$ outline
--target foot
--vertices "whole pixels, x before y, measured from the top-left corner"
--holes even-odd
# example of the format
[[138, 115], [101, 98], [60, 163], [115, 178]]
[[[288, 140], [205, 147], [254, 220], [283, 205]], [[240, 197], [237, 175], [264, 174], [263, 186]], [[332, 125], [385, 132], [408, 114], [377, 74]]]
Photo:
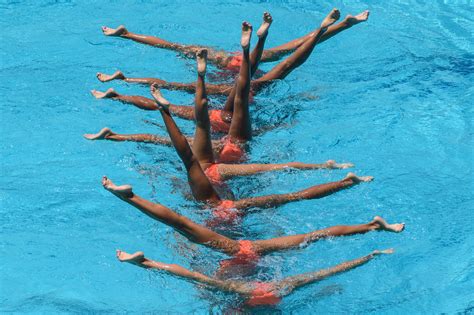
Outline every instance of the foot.
[[117, 96], [119, 96], [118, 95], [113, 88], [109, 88], [106, 92], [102, 92], [95, 90], [91, 90], [92, 95], [96, 98], [98, 99], [111, 98]]
[[158, 85], [154, 84], [152, 86], [151, 84], [150, 90], [153, 97], [156, 101], [160, 109], [163, 109], [169, 112], [169, 105], [170, 105], [169, 101], [164, 98], [161, 93], [158, 87]]
[[206, 72], [207, 62], [207, 57], [208, 53], [207, 49], [201, 49], [196, 52], [197, 65], [198, 73], [200, 76], [204, 76]]
[[370, 12], [367, 10], [355, 16], [349, 15], [348, 14], [344, 20], [345, 21], [347, 25], [352, 26], [354, 25], [368, 20], [369, 14]]
[[124, 262], [126, 262], [137, 265], [142, 263], [144, 259], [144, 253], [140, 251], [133, 254], [130, 254], [123, 251], [117, 249], [116, 251], [116, 255], [119, 261]]
[[130, 185], [123, 185], [119, 186], [115, 185], [112, 181], [105, 176], [103, 176], [102, 180], [102, 184], [104, 188], [120, 198], [129, 198], [133, 196], [132, 186]]
[[86, 134], [82, 135], [87, 139], [92, 140], [102, 140], [106, 139], [109, 136], [114, 134], [108, 127], [104, 128], [97, 133], [95, 134]]
[[373, 177], [371, 176], [358, 176], [355, 174], [351, 172], [347, 174], [347, 176], [343, 179], [346, 180], [351, 180], [356, 184], [360, 183], [361, 182], [369, 182], [373, 180]]
[[120, 36], [126, 33], [127, 33], [127, 29], [122, 25], [121, 25], [115, 29], [104, 26], [102, 26], [102, 30], [105, 36]]
[[375, 226], [377, 230], [381, 230], [393, 232], [398, 233], [403, 231], [406, 224], [402, 223], [392, 224], [388, 224], [383, 218], [379, 216], [375, 216], [372, 222], [370, 223]]
[[392, 248], [384, 250], [375, 250], [371, 253], [374, 255], [388, 254], [392, 254], [394, 253], [394, 249]]
[[112, 81], [113, 80], [117, 79], [121, 80], [125, 79], [125, 77], [121, 71], [117, 71], [111, 75], [109, 75], [101, 73], [97, 73], [97, 75], [96, 75], [99, 81], [104, 82]]
[[350, 168], [354, 166], [354, 164], [350, 163], [336, 163], [336, 161], [332, 160], [328, 160], [325, 164], [325, 166], [329, 169], [345, 169]]
[[267, 36], [268, 32], [268, 30], [273, 20], [271, 15], [267, 12], [264, 12], [263, 18], [263, 22], [257, 32], [257, 35], [259, 38]]
[[334, 8], [326, 17], [321, 24], [321, 26], [320, 27], [325, 30], [328, 27], [337, 21], [340, 17], [340, 13], [338, 9]]
[[252, 32], [252, 28], [251, 24], [245, 21], [242, 24], [242, 28], [241, 45], [243, 49], [249, 49], [251, 36]]

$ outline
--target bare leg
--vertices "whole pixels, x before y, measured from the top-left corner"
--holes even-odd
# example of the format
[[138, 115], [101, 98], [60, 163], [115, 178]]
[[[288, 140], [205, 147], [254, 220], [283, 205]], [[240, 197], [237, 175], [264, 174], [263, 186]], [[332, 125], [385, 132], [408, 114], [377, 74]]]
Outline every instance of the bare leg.
[[[102, 129], [102, 130], [95, 134], [85, 134], [83, 135], [86, 139], [91, 140], [107, 140], [121, 142], [127, 141], [134, 142], [143, 143], [158, 144], [172, 147], [173, 144], [170, 138], [160, 136], [152, 134], [118, 134], [106, 127]], [[213, 140], [212, 142], [214, 155], [218, 156], [221, 149], [221, 141]], [[190, 137], [186, 137], [187, 141], [191, 146], [193, 144], [194, 138]]]
[[219, 67], [225, 67], [231, 58], [230, 54], [220, 50], [216, 50], [210, 47], [206, 47], [197, 45], [186, 45], [170, 42], [158, 37], [137, 34], [129, 32], [122, 24], [116, 29], [109, 28], [104, 26], [102, 30], [105, 36], [117, 36], [152, 46], [175, 51], [186, 57], [195, 58], [197, 50], [206, 49], [209, 51], [209, 61], [215, 63]]
[[[105, 92], [101, 92], [96, 90], [92, 90], [91, 93], [98, 99], [110, 99], [117, 100], [123, 103], [131, 104], [141, 109], [146, 110], [158, 110], [158, 107], [153, 99], [148, 98], [141, 96], [132, 96], [119, 94], [111, 88]], [[191, 106], [170, 104], [169, 107], [170, 112], [177, 116], [181, 118], [190, 120], [194, 120], [194, 111]]]
[[277, 164], [219, 164], [218, 169], [219, 173], [223, 179], [231, 178], [237, 176], [249, 176], [265, 172], [281, 170], [291, 168], [303, 170], [322, 169], [344, 169], [349, 168], [354, 166], [350, 163], [341, 163], [339, 164], [332, 160], [328, 160], [326, 163], [318, 164], [313, 164], [297, 162], [293, 162]]
[[331, 268], [325, 269], [315, 272], [311, 272], [289, 277], [285, 278], [275, 286], [280, 288], [281, 295], [286, 295], [290, 294], [293, 290], [297, 288], [314, 282], [319, 281], [331, 276], [353, 269], [362, 265], [368, 262], [377, 256], [383, 254], [391, 254], [394, 252], [393, 249], [381, 250], [383, 251], [375, 250], [370, 254], [366, 256], [360, 258], [345, 262]]
[[[258, 68], [259, 63], [263, 52], [265, 43], [268, 33], [269, 28], [273, 20], [271, 15], [266, 11], [263, 16], [263, 22], [257, 32], [258, 40], [256, 46], [252, 51], [250, 55], [250, 79], [252, 78]], [[234, 102], [237, 88], [238, 80], [237, 79], [227, 99], [222, 112], [222, 119], [230, 123], [230, 119], [233, 114]]]
[[198, 78], [196, 83], [195, 106], [195, 113], [196, 121], [195, 134], [193, 146], [193, 152], [196, 156], [200, 164], [214, 164], [214, 159], [211, 140], [210, 127], [210, 122], [208, 110], [208, 102], [206, 93], [205, 80], [207, 61], [207, 50], [202, 50], [197, 53]]
[[[174, 264], [167, 264], [160, 262], [154, 261], [145, 257], [143, 252], [137, 252], [133, 254], [129, 254], [118, 249], [116, 254], [119, 261], [129, 263], [144, 268], [148, 268], [160, 270], [182, 278], [200, 283], [226, 291], [240, 294], [245, 297], [251, 297], [256, 284], [251, 282], [231, 281], [225, 281], [209, 277], [203, 274], [189, 270], [181, 266]], [[282, 297], [287, 295], [297, 288], [358, 267], [366, 263], [381, 254], [392, 254], [394, 249], [381, 250], [383, 251], [376, 250], [366, 256], [343, 263], [331, 268], [325, 269], [315, 272], [311, 272], [289, 277], [277, 282], [269, 283], [269, 288], [275, 297]]]
[[[276, 61], [289, 54], [293, 52], [311, 37], [315, 33], [313, 31], [301, 37], [284, 44], [264, 51], [260, 62], [271, 62]], [[320, 39], [318, 43], [321, 43], [341, 32], [355, 25], [367, 20], [369, 15], [369, 11], [365, 11], [355, 16], [348, 15], [344, 20], [337, 24], [329, 26], [327, 30]]]
[[161, 137], [156, 135], [148, 134], [118, 134], [114, 132], [108, 128], [103, 128], [99, 133], [93, 134], [84, 134], [84, 137], [89, 140], [103, 140], [120, 141], [118, 142], [125, 141], [140, 142], [147, 143], [160, 144], [168, 146], [172, 146], [171, 140], [169, 138]]
[[370, 11], [366, 10], [355, 16], [349, 15], [346, 16], [344, 20], [337, 24], [329, 26], [327, 30], [323, 35], [319, 41], [318, 43], [321, 43], [343, 31], [353, 26], [362, 22], [367, 21], [367, 20], [369, 16], [369, 12]]
[[234, 202], [236, 209], [244, 209], [252, 207], [268, 208], [278, 206], [289, 202], [310, 199], [319, 199], [363, 182], [371, 181], [374, 178], [370, 176], [359, 177], [352, 173], [349, 173], [344, 179], [339, 181], [313, 186], [307, 189], [293, 193], [283, 194], [279, 194], [257, 197], [242, 199]]
[[340, 17], [340, 13], [337, 9], [333, 9], [327, 17], [323, 21], [320, 28], [313, 33], [301, 46], [297, 48], [295, 52], [285, 60], [273, 68], [273, 69], [257, 80], [253, 81], [258, 85], [259, 83], [266, 82], [278, 79], [282, 79], [286, 77], [289, 73], [301, 65], [305, 62], [312, 52], [315, 46], [321, 38], [326, 31], [328, 27], [334, 23]]
[[155, 102], [151, 99], [145, 97], [139, 96], [130, 96], [118, 94], [114, 89], [110, 88], [105, 92], [101, 92], [96, 90], [92, 90], [91, 92], [94, 97], [98, 99], [112, 99], [117, 100], [123, 103], [131, 104], [141, 109], [146, 110], [157, 110], [158, 108]]
[[176, 213], [164, 206], [144, 199], [133, 193], [131, 185], [116, 186], [111, 180], [104, 176], [102, 183], [105, 189], [109, 191], [121, 199], [138, 209], [146, 215], [171, 227], [194, 243], [201, 244], [231, 255], [238, 251], [239, 246], [237, 242], [210, 230], [192, 221], [187, 218]]
[[242, 25], [242, 33], [241, 44], [243, 51], [243, 58], [238, 79], [237, 81], [236, 94], [234, 101], [234, 109], [229, 134], [233, 138], [240, 140], [250, 140], [252, 135], [250, 117], [248, 106], [249, 93], [250, 89], [250, 75], [249, 52], [250, 40], [252, 31], [252, 27], [249, 23], [245, 22]]
[[187, 280], [197, 282], [223, 291], [241, 294], [245, 296], [250, 295], [252, 291], [252, 287], [251, 283], [236, 281], [231, 281], [229, 280], [225, 281], [209, 277], [198, 272], [195, 272], [176, 264], [168, 264], [152, 260], [145, 257], [143, 252], [137, 252], [133, 254], [129, 254], [120, 250], [116, 250], [116, 255], [119, 261], [129, 263], [147, 269], [154, 269], [166, 272], [184, 279]]
[[266, 254], [271, 252], [285, 250], [300, 247], [325, 238], [347, 236], [357, 234], [363, 234], [372, 231], [386, 231], [398, 233], [404, 230], [405, 223], [389, 224], [382, 218], [377, 215], [371, 222], [359, 225], [349, 225], [335, 226], [303, 234], [288, 236], [265, 240], [259, 240], [253, 242], [255, 249], [262, 254]]
[[204, 201], [212, 203], [219, 203], [221, 199], [204, 173], [197, 158], [192, 151], [187, 140], [178, 127], [171, 116], [167, 107], [169, 103], [161, 94], [156, 86], [151, 86], [151, 92], [160, 108], [160, 112], [174, 146], [177, 152], [185, 166], [187, 171], [188, 179], [194, 197], [199, 201]]
[[[147, 85], [151, 85], [155, 84], [157, 87], [170, 90], [178, 90], [190, 93], [195, 93], [196, 87], [194, 83], [190, 83], [168, 82], [158, 78], [133, 78], [125, 77], [122, 72], [118, 71], [111, 75], [100, 73], [97, 74], [97, 78], [102, 82], [106, 82], [114, 80], [122, 80], [128, 83], [134, 83]], [[208, 94], [217, 95], [229, 95], [232, 89], [232, 85], [226, 84], [207, 84], [206, 88]]]

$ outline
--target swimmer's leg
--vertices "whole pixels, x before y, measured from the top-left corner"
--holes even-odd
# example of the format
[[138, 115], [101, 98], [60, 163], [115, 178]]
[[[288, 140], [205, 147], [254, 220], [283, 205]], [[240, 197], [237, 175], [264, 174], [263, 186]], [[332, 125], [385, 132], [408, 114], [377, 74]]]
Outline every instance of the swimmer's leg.
[[132, 255], [120, 250], [116, 250], [116, 255], [119, 261], [130, 263], [137, 266], [148, 269], [154, 269], [166, 272], [175, 276], [188, 280], [200, 283], [212, 287], [216, 288], [222, 291], [237, 293], [244, 295], [251, 295], [252, 288], [250, 284], [244, 282], [228, 280], [225, 281], [209, 277], [201, 273], [193, 271], [176, 264], [168, 264], [152, 260], [145, 257], [143, 252], [137, 252]]
[[228, 179], [237, 176], [249, 176], [261, 173], [280, 170], [291, 168], [302, 170], [325, 169], [344, 169], [349, 168], [354, 166], [350, 163], [337, 163], [332, 160], [328, 160], [327, 162], [319, 164], [305, 163], [298, 162], [294, 162], [275, 164], [218, 164], [217, 168], [220, 175], [223, 179]]
[[194, 243], [198, 243], [231, 255], [235, 253], [239, 250], [239, 246], [238, 242], [230, 239], [192, 221], [186, 217], [180, 215], [160, 204], [149, 201], [133, 193], [131, 185], [116, 186], [111, 180], [104, 176], [102, 183], [104, 188], [150, 217], [163, 223], [171, 227]]
[[[131, 104], [141, 109], [146, 110], [158, 110], [158, 107], [153, 99], [148, 98], [141, 96], [132, 96], [119, 94], [111, 88], [105, 92], [101, 92], [96, 90], [92, 90], [91, 93], [98, 99], [107, 99], [105, 98], [116, 100], [126, 104]], [[169, 107], [170, 112], [177, 116], [181, 118], [190, 120], [194, 120], [194, 111], [192, 107], [184, 105], [180, 105], [170, 104]]]
[[223, 51], [212, 49], [214, 48], [195, 45], [187, 45], [170, 42], [158, 37], [137, 34], [129, 32], [122, 24], [118, 28], [114, 29], [107, 27], [101, 27], [105, 36], [117, 36], [123, 38], [130, 39], [134, 41], [156, 47], [175, 51], [181, 53], [184, 57], [195, 58], [197, 50], [206, 49], [210, 52], [209, 57], [209, 61], [214, 63], [220, 67], [225, 67], [227, 64], [231, 56]]
[[105, 92], [101, 92], [96, 90], [92, 90], [91, 92], [95, 98], [100, 99], [111, 99], [119, 101], [127, 104], [131, 104], [141, 109], [146, 110], [157, 110], [158, 108], [155, 102], [151, 99], [145, 97], [139, 96], [131, 96], [118, 94], [114, 89], [110, 88]]
[[404, 230], [405, 223], [389, 224], [382, 218], [377, 216], [370, 222], [365, 224], [355, 225], [347, 225], [335, 226], [303, 234], [282, 237], [265, 240], [259, 240], [253, 242], [255, 249], [260, 253], [265, 254], [267, 253], [295, 248], [312, 243], [321, 239], [336, 237], [347, 236], [357, 234], [363, 234], [372, 231], [386, 231], [398, 233]]
[[188, 179], [193, 195], [198, 201], [206, 201], [212, 203], [219, 203], [221, 199], [204, 173], [201, 167], [198, 159], [194, 154], [186, 138], [182, 133], [171, 116], [168, 107], [169, 103], [161, 94], [158, 88], [154, 84], [151, 88], [151, 92], [156, 101], [159, 106], [162, 117], [173, 144], [177, 152], [185, 166], [187, 171]]
[[110, 75], [98, 72], [96, 75], [97, 79], [102, 82], [107, 82], [115, 80], [120, 80], [124, 81], [128, 83], [133, 83], [149, 85], [154, 84], [160, 84], [164, 85], [169, 83], [163, 80], [156, 78], [131, 78], [127, 77], [119, 70], [114, 73]]
[[234, 202], [235, 207], [239, 209], [244, 209], [252, 207], [268, 208], [285, 204], [289, 202], [310, 199], [318, 199], [332, 194], [341, 190], [349, 188], [362, 182], [368, 182], [374, 179], [370, 176], [359, 177], [352, 173], [349, 173], [345, 178], [339, 181], [313, 186], [304, 190], [293, 193], [281, 194], [277, 194], [265, 196], [242, 199]]
[[[128, 83], [134, 83], [138, 84], [151, 85], [155, 84], [160, 88], [171, 90], [177, 90], [186, 92], [191, 93], [195, 93], [195, 83], [188, 83], [170, 82], [157, 78], [135, 78], [125, 77], [122, 72], [118, 71], [113, 74], [109, 75], [101, 73], [97, 73], [97, 78], [102, 82], [106, 82], [114, 80], [122, 80]], [[226, 84], [207, 84], [207, 93], [214, 95], [229, 95], [232, 89], [232, 85]]]
[[248, 22], [243, 22], [242, 27], [242, 33], [241, 44], [243, 51], [243, 60], [240, 69], [239, 76], [237, 80], [236, 93], [234, 101], [234, 107], [231, 125], [228, 134], [233, 138], [240, 140], [250, 140], [252, 136], [250, 116], [248, 106], [250, 87], [250, 71], [249, 54], [250, 40], [252, 31], [252, 27]]
[[106, 140], [122, 142], [123, 141], [139, 142], [144, 143], [161, 144], [167, 146], [172, 146], [172, 143], [170, 139], [165, 137], [161, 137], [156, 135], [150, 134], [118, 134], [114, 132], [108, 128], [104, 128], [96, 134], [84, 134], [84, 137], [89, 140]]
[[[252, 51], [250, 55], [250, 79], [252, 78], [258, 68], [259, 63], [263, 52], [265, 43], [268, 33], [269, 28], [272, 22], [272, 16], [268, 12], [264, 12], [263, 18], [263, 22], [257, 32], [258, 41], [255, 47]], [[229, 122], [230, 118], [233, 114], [234, 103], [238, 80], [234, 85], [227, 99], [222, 112], [222, 119]]]
[[203, 50], [197, 52], [197, 68], [198, 76], [196, 85], [195, 102], [195, 111], [196, 123], [194, 141], [192, 149], [202, 167], [205, 168], [206, 166], [214, 163], [214, 156], [212, 146], [210, 130], [210, 122], [208, 110], [208, 102], [206, 93], [205, 78], [207, 63], [207, 50]]
[[[271, 62], [276, 61], [287, 55], [295, 50], [299, 47], [315, 33], [313, 31], [301, 37], [284, 44], [264, 51], [260, 62]], [[354, 25], [358, 24], [367, 20], [369, 15], [369, 11], [365, 11], [355, 16], [349, 15], [342, 21], [340, 23], [329, 26], [326, 31], [319, 40], [318, 44], [323, 42], [341, 32], [346, 29], [350, 28]]]
[[[91, 140], [107, 140], [121, 142], [127, 141], [134, 142], [142, 143], [157, 144], [172, 147], [173, 143], [169, 137], [164, 137], [152, 134], [118, 134], [114, 132], [108, 128], [104, 128], [96, 134], [85, 134], [83, 135], [86, 139]], [[214, 149], [214, 153], [217, 157], [222, 148], [218, 146], [221, 145], [221, 142], [217, 140], [213, 140], [212, 143]], [[192, 146], [194, 139], [193, 137], [186, 137], [187, 141]]]
[[387, 249], [385, 250], [374, 250], [371, 254], [352, 260], [345, 262], [330, 268], [321, 270], [316, 272], [311, 272], [293, 276], [288, 277], [282, 280], [275, 286], [280, 288], [279, 289], [281, 295], [288, 295], [295, 289], [302, 286], [319, 281], [334, 275], [353, 269], [362, 265], [368, 262], [377, 256], [383, 254], [391, 254], [394, 252], [393, 249]]
[[280, 63], [267, 73], [259, 79], [254, 81], [256, 86], [262, 83], [278, 79], [282, 79], [286, 77], [289, 73], [301, 65], [305, 62], [312, 52], [315, 46], [321, 38], [326, 31], [329, 26], [339, 19], [340, 13], [337, 9], [333, 9], [329, 14], [323, 21], [320, 28], [313, 33], [301, 46], [297, 48], [295, 52], [286, 59]]
[[318, 43], [321, 43], [343, 31], [355, 25], [363, 22], [368, 20], [369, 15], [369, 11], [367, 10], [362, 12], [355, 16], [349, 15], [346, 16], [343, 21], [340, 22], [340, 23], [329, 26], [326, 31], [321, 38]]
[[138, 34], [130, 32], [122, 25], [121, 25], [115, 29], [104, 26], [102, 28], [102, 32], [107, 36], [114, 36], [132, 40], [140, 43], [149, 45], [161, 48], [173, 50], [177, 50], [179, 47], [184, 46], [179, 44], [170, 42], [160, 38], [152, 36]]

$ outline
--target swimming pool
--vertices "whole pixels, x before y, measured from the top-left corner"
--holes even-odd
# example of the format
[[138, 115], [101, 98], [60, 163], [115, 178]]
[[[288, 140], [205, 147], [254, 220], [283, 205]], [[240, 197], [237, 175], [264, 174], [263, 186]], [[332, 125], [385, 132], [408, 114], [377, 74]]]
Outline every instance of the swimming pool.
[[[143, 196], [158, 201], [202, 223], [207, 214], [196, 211], [196, 205], [182, 196], [186, 178], [174, 149], [156, 146], [83, 140], [82, 134], [108, 126], [123, 133], [150, 132], [165, 135], [164, 129], [145, 123], [144, 119], [162, 124], [156, 112], [145, 112], [115, 102], [94, 100], [88, 90], [112, 87], [123, 93], [148, 96], [148, 88], [116, 82], [102, 84], [95, 79], [96, 71], [110, 72], [120, 69], [134, 75], [155, 76], [186, 83], [195, 79], [195, 61], [179, 59], [171, 52], [101, 35], [100, 26], [125, 24], [129, 29], [186, 43], [210, 44], [233, 51], [238, 50], [240, 21], [246, 19], [258, 26], [263, 10], [270, 10], [274, 19], [266, 47], [277, 45], [312, 30], [332, 7], [338, 7], [343, 15], [371, 9], [370, 20], [318, 46], [306, 64], [258, 97], [252, 114], [256, 122], [285, 123], [282, 127], [254, 139], [249, 160], [267, 162], [288, 161], [321, 162], [329, 159], [354, 162], [357, 174], [375, 176], [375, 181], [320, 200], [303, 201], [249, 215], [235, 234], [249, 238], [265, 238], [303, 232], [332, 225], [365, 222], [378, 213], [392, 221], [405, 221], [408, 229], [402, 234], [374, 233], [319, 242], [304, 249], [266, 256], [255, 278], [267, 280], [322, 268], [387, 247], [394, 247], [397, 254], [375, 260], [360, 268], [296, 291], [275, 309], [287, 313], [471, 313], [474, 307], [473, 167], [472, 114], [473, 80], [472, 1], [356, 1], [323, 1], [317, 5], [307, 1], [179, 3], [137, 1], [124, 5], [114, 2], [41, 1], [21, 3], [1, 1], [2, 44], [0, 49], [1, 75], [1, 217], [0, 308], [1, 312], [32, 313], [141, 313], [148, 312], [191, 313], [221, 312], [236, 306], [235, 296], [212, 292], [170, 276], [150, 272], [115, 261], [115, 249], [142, 250], [151, 257], [211, 274], [220, 258], [224, 256], [189, 243], [168, 228], [153, 221], [104, 191], [99, 182], [104, 173], [119, 183], [130, 183]], [[280, 172], [231, 181], [236, 196], [249, 196], [288, 191], [344, 177], [345, 170], [326, 171]], [[163, 91], [167, 97], [178, 103], [192, 104], [192, 96], [183, 93]], [[179, 120], [180, 127], [191, 134], [193, 123]]]

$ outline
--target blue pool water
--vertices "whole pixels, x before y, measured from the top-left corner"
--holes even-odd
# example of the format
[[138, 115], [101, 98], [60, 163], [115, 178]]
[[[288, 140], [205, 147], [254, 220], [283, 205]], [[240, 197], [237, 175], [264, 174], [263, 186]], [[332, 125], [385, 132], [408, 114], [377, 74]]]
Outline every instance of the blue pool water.
[[[343, 15], [371, 9], [369, 21], [339, 35], [317, 47], [307, 62], [284, 80], [258, 96], [252, 114], [257, 124], [285, 124], [251, 141], [251, 162], [305, 161], [320, 162], [330, 159], [355, 162], [357, 174], [376, 176], [374, 181], [320, 200], [299, 202], [249, 215], [234, 235], [252, 239], [300, 233], [332, 225], [363, 223], [380, 214], [390, 220], [407, 222], [404, 234], [374, 233], [324, 241], [299, 250], [265, 256], [254, 279], [269, 280], [327, 267], [366, 254], [375, 249], [394, 247], [397, 254], [379, 258], [360, 268], [296, 291], [272, 311], [300, 314], [317, 313], [472, 313], [474, 308], [473, 148], [472, 109], [474, 70], [472, 1], [318, 1], [283, 1], [253, 2], [222, 1], [207, 3], [129, 1], [126, 5], [116, 1], [0, 1], [1, 149], [0, 312], [29, 313], [202, 313], [227, 311], [239, 304], [235, 296], [214, 292], [173, 277], [118, 263], [114, 257], [116, 247], [129, 251], [142, 250], [150, 257], [212, 274], [223, 255], [192, 244], [163, 225], [148, 218], [102, 189], [99, 178], [105, 174], [120, 183], [133, 183], [135, 191], [145, 197], [160, 202], [197, 221], [204, 222], [208, 215], [183, 196], [187, 191], [183, 169], [173, 149], [150, 145], [83, 140], [82, 133], [96, 132], [106, 125], [121, 133], [151, 132], [165, 135], [164, 129], [145, 123], [144, 119], [162, 124], [157, 112], [145, 112], [115, 102], [94, 100], [88, 90], [112, 87], [126, 94], [149, 95], [148, 88], [119, 82], [99, 83], [94, 76], [97, 71], [110, 72], [120, 69], [132, 76], [154, 76], [173, 81], [194, 81], [195, 61], [176, 58], [174, 53], [123, 40], [103, 37], [99, 26], [125, 24], [129, 30], [187, 43], [207, 44], [233, 51], [238, 50], [240, 21], [246, 19], [258, 26], [263, 11], [270, 10], [274, 19], [266, 47], [278, 45], [313, 30], [332, 7], [338, 7]], [[287, 192], [344, 177], [346, 170], [327, 171], [279, 172], [229, 182], [238, 197]], [[192, 95], [163, 91], [175, 103], [192, 104]], [[193, 132], [193, 123], [180, 120], [179, 125], [188, 133]]]

